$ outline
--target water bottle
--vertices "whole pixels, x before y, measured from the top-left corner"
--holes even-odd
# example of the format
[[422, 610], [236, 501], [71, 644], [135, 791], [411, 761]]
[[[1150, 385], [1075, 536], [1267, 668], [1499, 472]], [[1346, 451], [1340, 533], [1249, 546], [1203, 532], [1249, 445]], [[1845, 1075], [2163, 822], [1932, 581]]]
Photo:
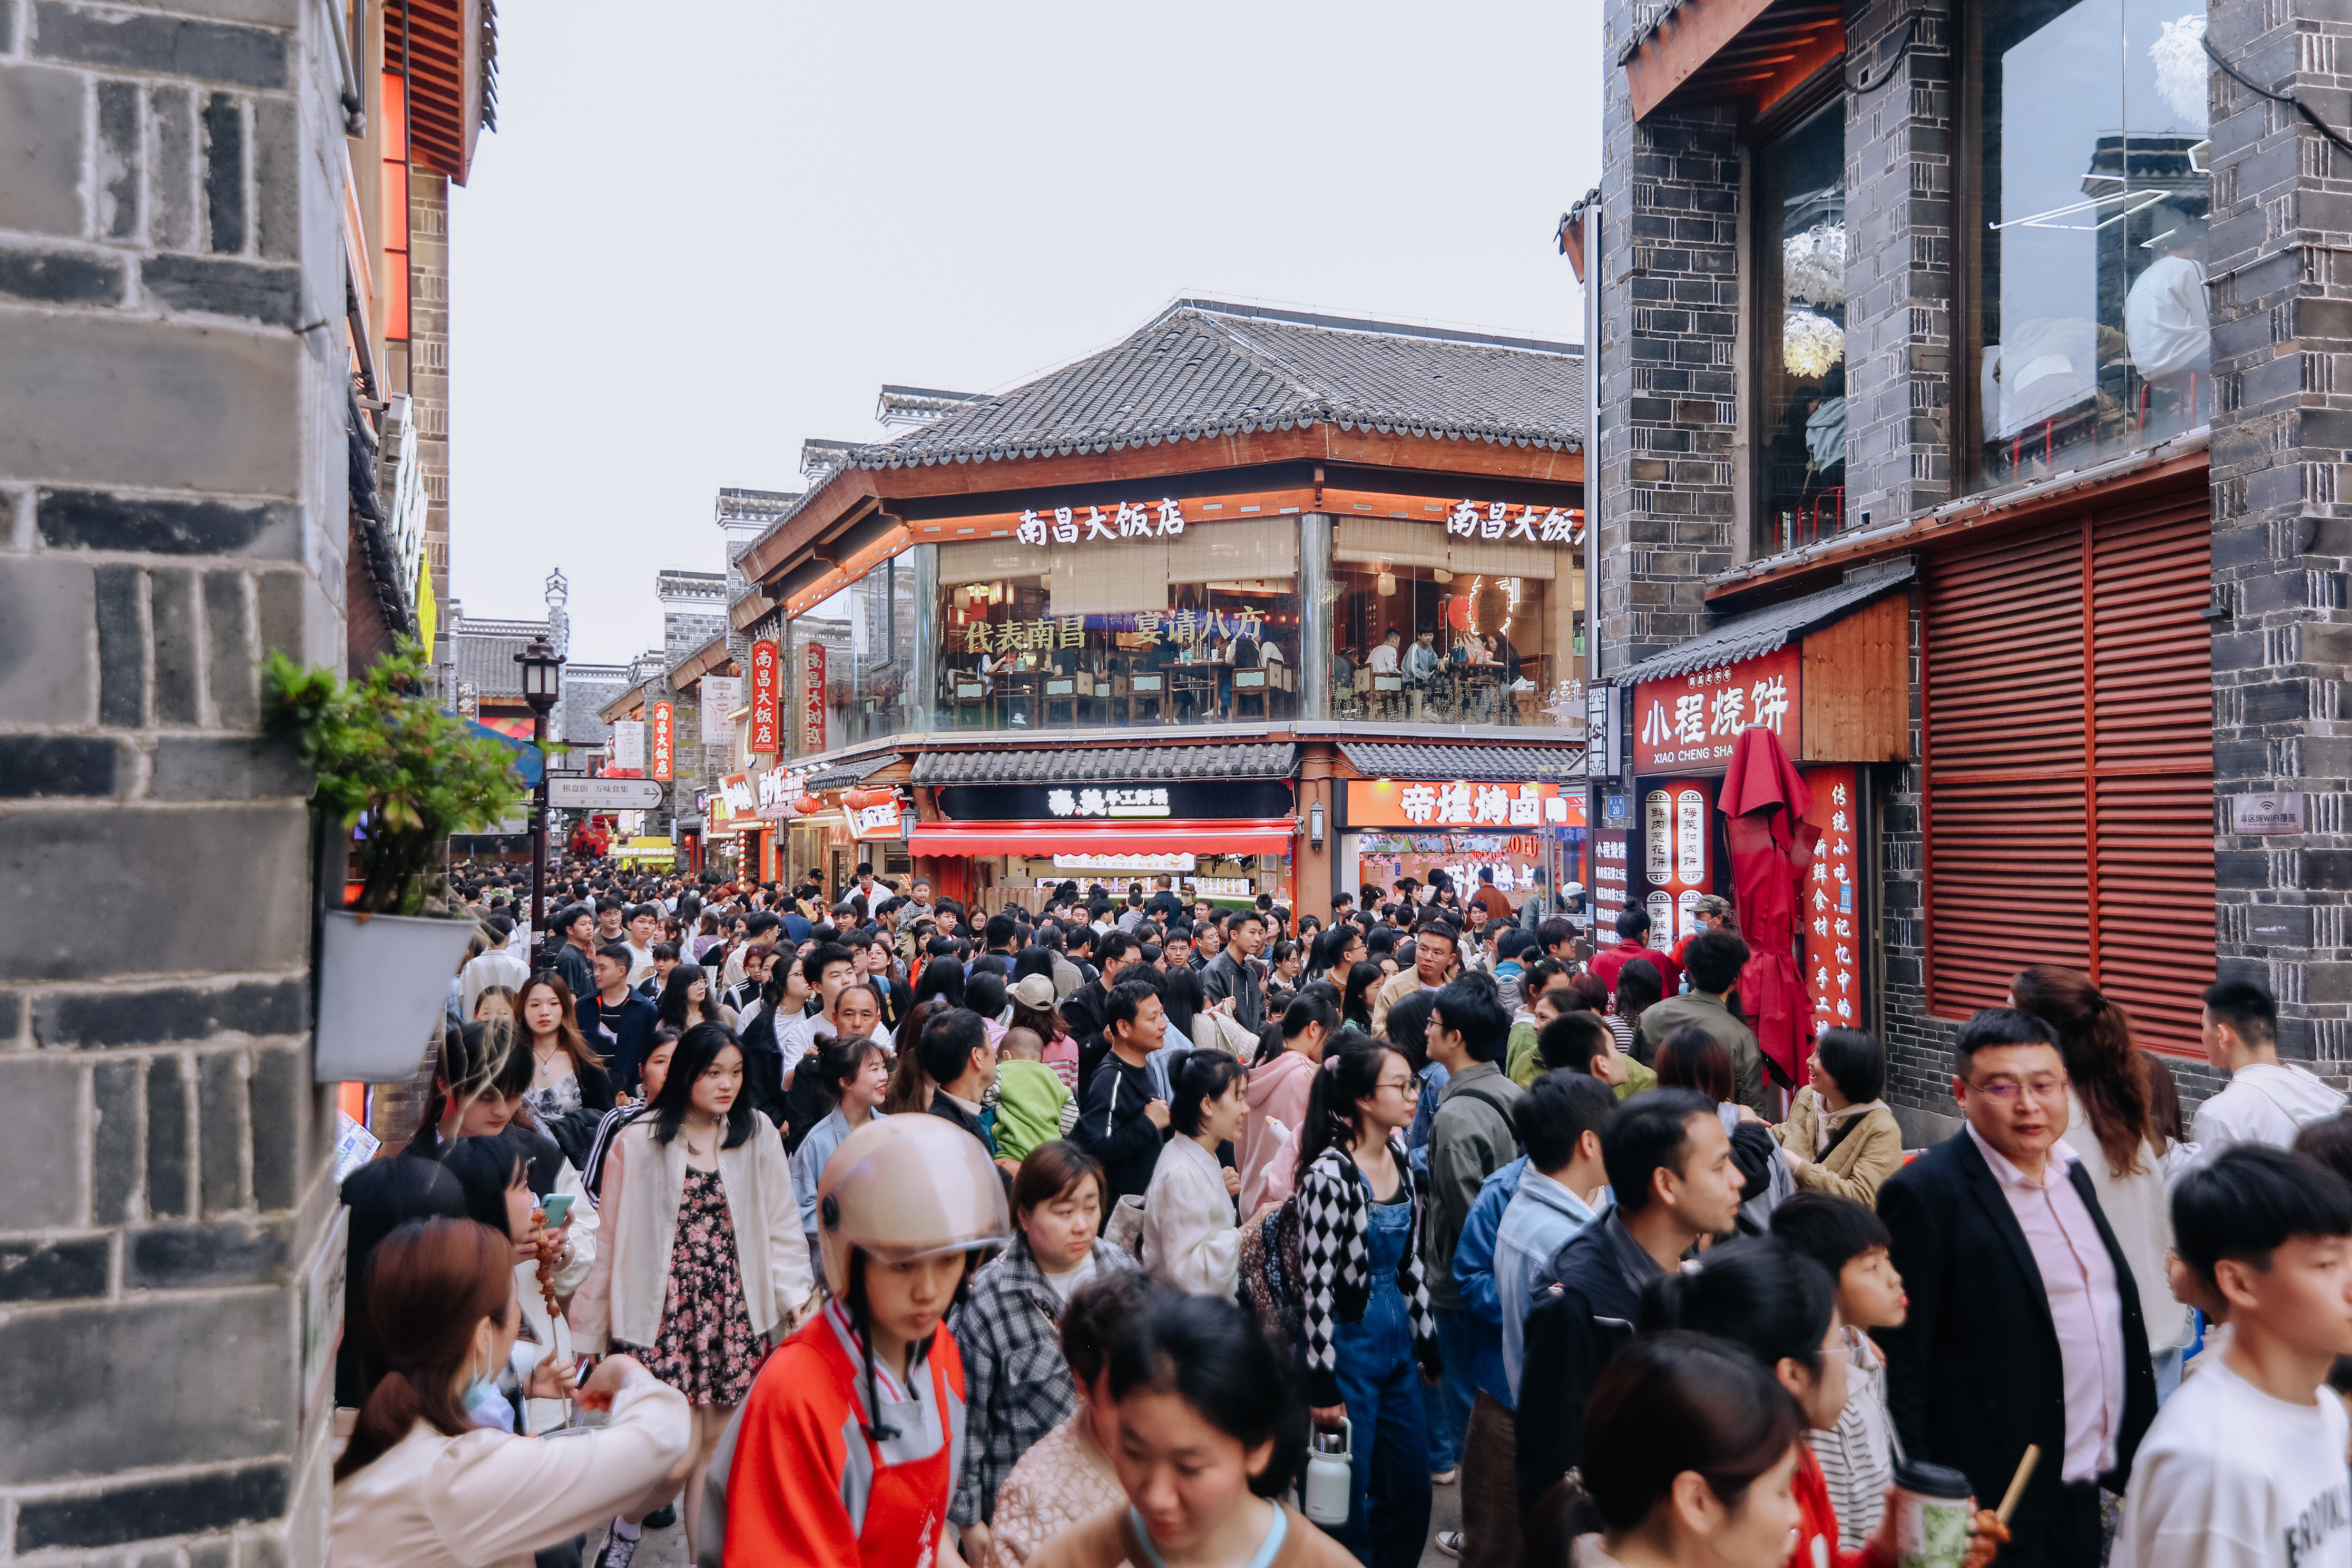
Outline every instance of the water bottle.
[[1318, 1524], [1336, 1527], [1344, 1524], [1351, 1510], [1352, 1485], [1351, 1423], [1343, 1417], [1337, 1432], [1318, 1428], [1310, 1434], [1310, 1449], [1302, 1492], [1307, 1518]]

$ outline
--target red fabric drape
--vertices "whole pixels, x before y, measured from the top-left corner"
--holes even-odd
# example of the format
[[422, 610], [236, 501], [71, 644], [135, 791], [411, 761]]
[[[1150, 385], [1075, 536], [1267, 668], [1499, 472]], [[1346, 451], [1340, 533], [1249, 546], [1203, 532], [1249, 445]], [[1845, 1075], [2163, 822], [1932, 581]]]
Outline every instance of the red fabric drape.
[[1739, 733], [1717, 805], [1727, 817], [1738, 921], [1751, 955], [1739, 978], [1739, 1002], [1763, 1051], [1790, 1083], [1802, 1082], [1801, 1067], [1811, 1047], [1811, 1010], [1796, 954], [1796, 926], [1801, 890], [1821, 833], [1800, 819], [1811, 806], [1811, 793], [1771, 731], [1754, 726]]

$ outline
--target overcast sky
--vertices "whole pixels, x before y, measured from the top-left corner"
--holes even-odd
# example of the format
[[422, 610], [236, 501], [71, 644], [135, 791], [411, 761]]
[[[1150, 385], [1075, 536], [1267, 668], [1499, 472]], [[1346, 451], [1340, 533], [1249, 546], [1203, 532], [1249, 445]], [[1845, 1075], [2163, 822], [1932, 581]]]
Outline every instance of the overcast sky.
[[1552, 239], [1559, 215], [1599, 177], [1598, 0], [1464, 6], [1194, 0], [1181, 5], [775, 4], [772, 0], [698, 0], [654, 27], [621, 0], [509, 0], [499, 15], [499, 130], [482, 135], [470, 187], [452, 192], [452, 590], [477, 616], [532, 616], [551, 566], [572, 582], [572, 658], [616, 663], [660, 642], [655, 571], [722, 565], [711, 505], [719, 486], [798, 490], [803, 437], [868, 438], [882, 383], [983, 392], [1008, 387], [1126, 337], [1176, 296], [1206, 296], [1580, 342], [1581, 297]]

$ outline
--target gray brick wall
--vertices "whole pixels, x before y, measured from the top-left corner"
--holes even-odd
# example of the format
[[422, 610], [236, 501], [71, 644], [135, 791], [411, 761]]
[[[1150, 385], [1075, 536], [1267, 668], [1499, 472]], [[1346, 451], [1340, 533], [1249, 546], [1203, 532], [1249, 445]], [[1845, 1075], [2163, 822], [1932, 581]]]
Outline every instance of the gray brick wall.
[[1848, 8], [1849, 43], [1846, 115], [1848, 405], [1845, 525], [1858, 528], [1864, 512], [1884, 524], [1951, 498], [1951, 148], [1956, 132], [1946, 5], [1917, 0], [1872, 0]]
[[314, 869], [306, 779], [292, 758], [256, 739], [263, 650], [341, 667], [346, 520], [343, 390], [332, 337], [299, 329], [342, 314], [341, 250], [331, 222], [305, 230], [302, 215], [337, 211], [342, 149], [325, 9], [290, 0], [181, 7], [0, 0], [0, 1557], [52, 1563], [264, 1564], [325, 1560], [327, 1420], [302, 1408], [304, 1286], [330, 1236], [331, 1103], [310, 1081], [309, 975]]
[[[2345, 911], [2352, 882], [2352, 824], [2346, 819], [2352, 741], [2342, 701], [2352, 648], [2347, 584], [2352, 567], [2352, 494], [2341, 484], [2352, 449], [2352, 164], [2286, 109], [2266, 102], [2215, 71], [2210, 80], [2215, 204], [2209, 243], [2217, 411], [2212, 426], [2213, 559], [2219, 608], [2213, 646], [2218, 971], [2264, 981], [2281, 999], [2281, 1054], [2308, 1061], [2339, 1085], [2352, 1080], [2352, 943]], [[2216, 47], [2252, 79], [2327, 106], [2352, 88], [2352, 8], [2336, 0], [2230, 0], [2212, 8], [2209, 33]], [[2273, 790], [2309, 793], [2306, 834], [2259, 837], [2228, 835], [2230, 794]]]
[[[1603, 251], [1594, 278], [1601, 293], [1602, 339], [1597, 356], [1603, 415], [1592, 487], [1599, 499], [1599, 635], [1604, 672], [1677, 644], [1706, 627], [1703, 581], [1738, 560], [1735, 447], [1738, 421], [1736, 351], [1742, 269], [1738, 247], [1741, 168], [1736, 116], [1729, 108], [1633, 120], [1624, 71], [1606, 71], [1602, 178]], [[1633, 0], [1616, 0], [1605, 11], [1604, 56], [1613, 61], [1634, 20]]]

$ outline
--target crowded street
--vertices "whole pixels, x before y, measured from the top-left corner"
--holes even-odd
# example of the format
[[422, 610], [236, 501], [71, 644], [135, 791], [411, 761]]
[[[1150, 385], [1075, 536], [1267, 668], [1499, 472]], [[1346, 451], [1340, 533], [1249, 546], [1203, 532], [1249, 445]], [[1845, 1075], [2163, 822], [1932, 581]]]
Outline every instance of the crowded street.
[[1477, 7], [831, 7], [745, 0], [0, 0], [0, 1568], [2352, 1568], [2352, 499], [2347, 20], [2318, 0], [2188, 10], [2141, 0], [1493, 0]]

